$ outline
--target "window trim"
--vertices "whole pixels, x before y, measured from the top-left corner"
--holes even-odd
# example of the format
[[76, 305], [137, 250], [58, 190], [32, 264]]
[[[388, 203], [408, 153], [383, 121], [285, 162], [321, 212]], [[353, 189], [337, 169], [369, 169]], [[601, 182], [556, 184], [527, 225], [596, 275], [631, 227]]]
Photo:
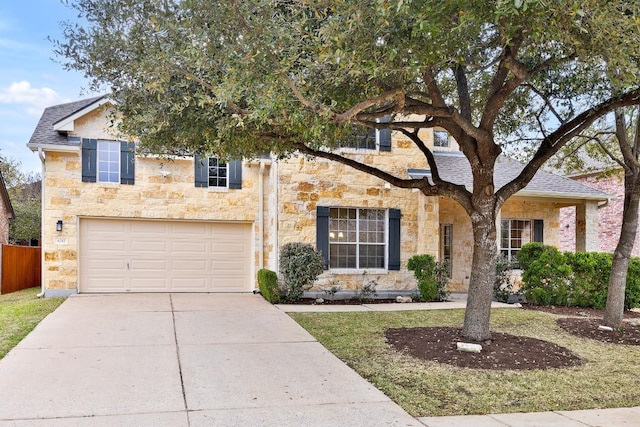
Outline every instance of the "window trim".
[[[229, 166], [229, 162], [222, 162], [219, 157], [215, 156], [211, 156], [206, 158], [207, 166], [207, 184], [208, 188], [219, 189], [229, 189], [229, 173], [230, 169]], [[216, 168], [220, 169], [220, 163], [224, 164], [226, 171], [225, 177], [224, 177], [226, 185], [211, 185], [211, 180], [212, 178], [210, 174], [211, 167], [210, 163], [211, 159], [215, 159], [219, 162]], [[216, 177], [217, 180], [220, 180], [220, 177]]]
[[[507, 259], [511, 261], [517, 261], [517, 254], [524, 244], [534, 242], [534, 219], [526, 218], [502, 218], [500, 222], [500, 246], [499, 250], [500, 254], [506, 255]], [[513, 237], [512, 232], [513, 228], [512, 225], [513, 221], [528, 222], [529, 236], [529, 240], [525, 242], [521, 234], [520, 241], [520, 246], [516, 247], [512, 246]], [[508, 247], [503, 246], [504, 239], [503, 234], [505, 229], [504, 225], [508, 221], [508, 234], [506, 238], [508, 242]]]
[[[121, 170], [121, 141], [105, 140], [97, 140], [96, 153], [96, 182], [104, 184], [120, 184]], [[109, 180], [101, 180], [101, 174], [105, 173], [100, 166], [105, 164], [108, 165], [116, 165], [117, 176], [115, 181]], [[105, 151], [110, 155], [116, 153], [117, 161], [109, 160], [101, 160], [101, 153], [106, 152], [100, 148], [102, 144], [108, 144], [109, 150]], [[112, 174], [111, 167], [106, 172], [109, 177]]]
[[[342, 271], [352, 270], [356, 271], [371, 270], [388, 270], [389, 260], [389, 209], [379, 209], [364, 207], [353, 207], [337, 206], [329, 208], [329, 226], [327, 230], [327, 235], [329, 242], [328, 247], [327, 262], [329, 270]], [[356, 226], [355, 232], [356, 242], [331, 242], [331, 211], [340, 209], [355, 210], [356, 214], [355, 222]], [[383, 243], [376, 243], [372, 244], [365, 242], [360, 242], [360, 210], [375, 211], [383, 211], [384, 217], [381, 221], [384, 227], [384, 239]], [[331, 267], [331, 249], [332, 245], [355, 245], [355, 259], [356, 263], [355, 267]], [[383, 247], [383, 258], [384, 256], [383, 266], [379, 267], [360, 267], [360, 250], [361, 246], [372, 246]]]
[[[450, 137], [449, 133], [445, 130], [437, 129], [433, 129], [433, 144], [434, 148], [450, 148]], [[437, 133], [442, 134], [443, 132], [446, 136], [446, 145], [437, 145], [436, 142], [436, 135]]]

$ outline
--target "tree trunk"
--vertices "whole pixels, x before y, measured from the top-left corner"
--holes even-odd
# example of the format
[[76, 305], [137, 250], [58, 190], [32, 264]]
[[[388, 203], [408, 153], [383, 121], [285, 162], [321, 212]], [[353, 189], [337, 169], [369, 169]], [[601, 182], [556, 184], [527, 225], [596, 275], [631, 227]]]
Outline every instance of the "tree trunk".
[[637, 232], [639, 207], [640, 201], [640, 184], [638, 181], [638, 170], [632, 175], [625, 175], [625, 194], [621, 232], [619, 240], [613, 255], [612, 266], [607, 295], [607, 298], [603, 322], [604, 324], [613, 328], [619, 328], [623, 320], [626, 283], [629, 260], [631, 255]]
[[472, 218], [474, 245], [469, 288], [462, 336], [474, 341], [484, 341], [491, 338], [490, 327], [490, 313], [493, 294], [493, 285], [495, 277], [495, 265], [497, 254], [496, 227], [496, 217], [492, 208], [489, 213], [473, 214]]

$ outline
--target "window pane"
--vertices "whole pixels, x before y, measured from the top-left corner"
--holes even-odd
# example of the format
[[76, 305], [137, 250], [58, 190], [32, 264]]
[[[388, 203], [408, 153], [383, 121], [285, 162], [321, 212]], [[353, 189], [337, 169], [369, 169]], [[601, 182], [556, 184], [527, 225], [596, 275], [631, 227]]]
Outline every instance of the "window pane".
[[449, 145], [449, 141], [448, 143], [449, 136], [447, 131], [438, 130], [434, 130], [433, 134], [434, 140], [434, 146], [437, 147], [448, 147]]
[[375, 209], [331, 208], [329, 212], [329, 233], [330, 251], [329, 260], [330, 268], [384, 268], [386, 248], [385, 240], [386, 222], [386, 210]]
[[99, 182], [110, 182], [119, 183], [120, 163], [120, 142], [114, 141], [98, 141], [97, 148], [97, 172]]
[[384, 268], [384, 249], [385, 249], [384, 245], [360, 245], [359, 268]]
[[208, 172], [209, 186], [214, 187], [227, 187], [227, 165], [216, 157], [212, 157], [208, 159], [209, 163]]

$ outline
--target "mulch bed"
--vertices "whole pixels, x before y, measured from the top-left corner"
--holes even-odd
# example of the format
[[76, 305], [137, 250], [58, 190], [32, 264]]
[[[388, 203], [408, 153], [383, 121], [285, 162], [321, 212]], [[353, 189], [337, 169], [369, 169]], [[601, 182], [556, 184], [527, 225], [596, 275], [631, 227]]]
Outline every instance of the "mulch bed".
[[470, 342], [460, 336], [461, 329], [446, 327], [420, 327], [418, 328], [396, 328], [388, 329], [385, 334], [388, 343], [398, 351], [407, 353], [415, 358], [443, 363], [461, 367], [494, 370], [524, 370], [562, 368], [581, 365], [583, 361], [576, 355], [567, 349], [552, 343], [532, 338], [493, 332], [492, 339], [481, 343], [483, 350], [479, 353], [470, 353], [457, 350], [457, 342]]
[[[388, 343], [396, 350], [410, 355], [421, 360], [427, 360], [461, 367], [494, 370], [522, 370], [562, 368], [580, 365], [584, 363], [580, 358], [569, 350], [553, 343], [532, 338], [501, 333], [493, 332], [491, 340], [480, 343], [483, 350], [479, 353], [470, 353], [457, 350], [457, 342], [470, 342], [461, 337], [461, 329], [446, 327], [422, 327], [418, 328], [398, 328], [388, 329], [385, 334]], [[603, 310], [574, 307], [548, 306], [537, 306], [523, 303], [523, 309], [541, 311], [561, 316], [556, 322], [562, 329], [576, 336], [614, 344], [640, 345], [640, 327], [627, 325], [619, 330], [609, 331], [598, 331], [598, 326], [602, 324]], [[628, 310], [624, 315], [625, 319], [640, 318], [640, 313]]]
[[317, 300], [313, 298], [302, 298], [296, 301], [287, 301], [286, 304], [301, 305], [355, 305], [372, 304], [393, 303], [397, 303], [395, 299], [362, 298], [362, 299], [357, 298], [341, 299], [332, 299], [322, 298], [324, 302], [317, 302]]

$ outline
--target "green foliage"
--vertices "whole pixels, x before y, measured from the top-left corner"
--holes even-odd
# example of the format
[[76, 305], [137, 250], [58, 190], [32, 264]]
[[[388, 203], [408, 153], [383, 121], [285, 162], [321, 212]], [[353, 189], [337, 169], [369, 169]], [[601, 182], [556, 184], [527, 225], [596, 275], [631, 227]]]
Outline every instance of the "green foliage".
[[494, 283], [494, 297], [497, 301], [507, 303], [510, 296], [517, 294], [513, 289], [513, 284], [510, 278], [510, 271], [518, 267], [518, 263], [511, 261], [505, 256], [503, 254], [499, 254], [496, 259], [496, 275]]
[[[527, 300], [535, 300], [533, 292], [536, 289], [544, 290], [546, 294], [544, 300], [556, 305], [567, 305], [568, 301], [569, 287], [569, 281], [571, 273], [571, 267], [566, 264], [566, 258], [557, 248], [545, 245], [543, 249], [539, 254], [537, 258], [527, 260], [522, 276], [524, 285], [523, 290]], [[537, 291], [539, 295], [536, 298], [540, 299], [541, 291]]]
[[414, 271], [414, 275], [417, 280], [417, 285], [419, 294], [418, 297], [420, 301], [443, 301], [447, 299], [449, 294], [446, 288], [448, 281], [448, 277], [449, 267], [447, 263], [443, 262], [436, 262], [434, 257], [428, 254], [413, 255], [408, 261], [407, 267], [409, 271]]
[[362, 287], [357, 294], [357, 298], [362, 300], [367, 299], [373, 298], [373, 297], [377, 296], [376, 288], [378, 284], [375, 279], [365, 279]]
[[257, 274], [259, 287], [261, 295], [268, 301], [273, 304], [277, 304], [281, 301], [280, 288], [279, 288], [277, 275], [274, 271], [266, 269], [260, 269]]
[[528, 269], [531, 262], [539, 258], [540, 255], [544, 250], [546, 246], [543, 243], [535, 242], [524, 244], [517, 254], [517, 262], [519, 266], [523, 269]]
[[[562, 305], [601, 309], [605, 308], [612, 263], [612, 255], [607, 253], [599, 253], [595, 252], [561, 253], [553, 247], [536, 244], [526, 244], [520, 252], [526, 254], [526, 267], [523, 274], [523, 290], [527, 300], [535, 304], [550, 305]], [[626, 310], [636, 307], [640, 304], [640, 258], [635, 257], [630, 259], [627, 277], [624, 308]]]
[[38, 174], [26, 173], [21, 170], [22, 164], [18, 161], [11, 158], [4, 158], [0, 156], [0, 171], [5, 182], [11, 203], [16, 217], [9, 222], [9, 241], [14, 244], [29, 244], [32, 240], [36, 240], [40, 239], [41, 229], [41, 191], [40, 178]]
[[310, 244], [296, 242], [285, 244], [280, 250], [279, 270], [286, 290], [286, 299], [289, 301], [296, 301], [301, 298], [303, 292], [311, 287], [313, 283], [323, 271], [324, 267], [324, 261], [322, 255]]

